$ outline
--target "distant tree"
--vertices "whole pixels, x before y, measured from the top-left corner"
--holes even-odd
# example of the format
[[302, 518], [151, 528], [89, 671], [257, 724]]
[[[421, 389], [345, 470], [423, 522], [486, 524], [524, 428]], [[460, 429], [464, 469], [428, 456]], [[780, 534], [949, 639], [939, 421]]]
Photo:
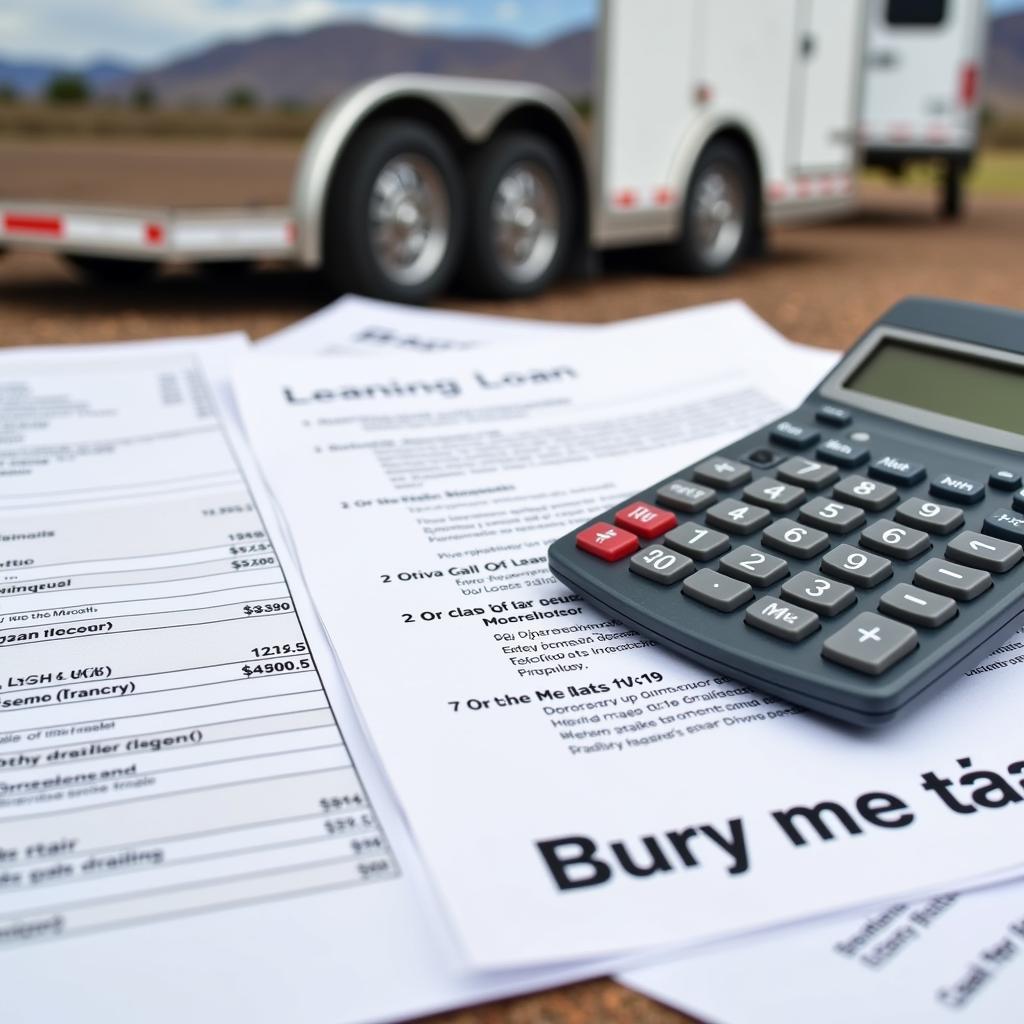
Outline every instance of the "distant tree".
[[8, 104], [16, 102], [19, 97], [16, 87], [11, 83], [2, 83], [0, 86], [0, 103]]
[[152, 110], [157, 104], [157, 96], [153, 87], [148, 83], [144, 82], [140, 82], [133, 87], [130, 97], [130, 102], [133, 107], [140, 110]]
[[224, 103], [230, 110], [248, 110], [257, 106], [258, 98], [254, 90], [244, 85], [237, 85], [230, 88], [225, 94]]
[[90, 99], [91, 93], [88, 83], [83, 76], [75, 73], [56, 73], [49, 82], [46, 91], [46, 98], [50, 103], [67, 104], [84, 103]]

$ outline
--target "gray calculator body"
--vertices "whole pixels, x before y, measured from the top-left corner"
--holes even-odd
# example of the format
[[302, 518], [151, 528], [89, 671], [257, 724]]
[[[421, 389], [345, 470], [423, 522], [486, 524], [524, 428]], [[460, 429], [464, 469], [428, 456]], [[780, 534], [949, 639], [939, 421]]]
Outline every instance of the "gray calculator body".
[[553, 543], [548, 558], [553, 574], [596, 607], [667, 648], [750, 685], [830, 716], [860, 725], [881, 724], [974, 666], [1024, 624], [1024, 315], [1008, 310], [915, 297], [898, 303], [870, 328], [797, 410], [698, 462], [674, 472]]

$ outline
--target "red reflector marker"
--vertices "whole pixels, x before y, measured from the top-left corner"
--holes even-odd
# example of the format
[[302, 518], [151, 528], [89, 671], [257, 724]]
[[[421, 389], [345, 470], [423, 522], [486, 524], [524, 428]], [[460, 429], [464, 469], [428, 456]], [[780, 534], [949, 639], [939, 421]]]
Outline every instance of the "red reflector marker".
[[578, 533], [576, 540], [577, 548], [610, 562], [616, 561], [638, 550], [639, 543], [635, 535], [605, 522], [600, 522]]
[[54, 216], [47, 216], [16, 214], [5, 214], [4, 219], [4, 228], [6, 232], [40, 235], [51, 237], [61, 236], [62, 230], [61, 218]]
[[977, 98], [978, 90], [978, 69], [976, 64], [971, 63], [966, 65], [961, 69], [960, 82], [960, 100], [962, 105], [966, 107], [972, 106]]
[[654, 539], [677, 525], [677, 517], [672, 513], [641, 502], [635, 502], [625, 508], [618, 511], [615, 517], [616, 524], [633, 532], [646, 539]]

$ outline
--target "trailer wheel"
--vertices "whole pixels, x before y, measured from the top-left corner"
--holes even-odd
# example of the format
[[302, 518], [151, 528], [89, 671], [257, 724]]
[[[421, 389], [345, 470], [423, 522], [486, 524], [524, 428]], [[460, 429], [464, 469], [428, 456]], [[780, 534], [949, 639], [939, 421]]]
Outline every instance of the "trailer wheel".
[[569, 172], [558, 150], [544, 138], [528, 132], [511, 132], [497, 136], [474, 155], [468, 171], [470, 213], [467, 251], [463, 276], [471, 287], [487, 294], [504, 298], [530, 296], [544, 289], [563, 272], [570, 249], [575, 218]]
[[369, 125], [356, 139], [337, 167], [329, 190], [324, 229], [325, 273], [332, 286], [340, 292], [355, 291], [382, 299], [405, 302], [423, 302], [441, 293], [451, 281], [461, 257], [465, 224], [463, 185], [450, 148], [439, 133], [427, 125], [408, 119], [388, 118]]
[[722, 273], [732, 268], [749, 250], [757, 231], [758, 213], [754, 170], [747, 155], [740, 146], [728, 139], [715, 139], [705, 148], [695, 166], [685, 198], [680, 239], [668, 250], [669, 262], [673, 269], [704, 275]]
[[155, 276], [157, 264], [152, 261], [78, 255], [68, 255], [64, 258], [81, 274], [92, 282], [111, 285], [130, 285], [144, 282]]

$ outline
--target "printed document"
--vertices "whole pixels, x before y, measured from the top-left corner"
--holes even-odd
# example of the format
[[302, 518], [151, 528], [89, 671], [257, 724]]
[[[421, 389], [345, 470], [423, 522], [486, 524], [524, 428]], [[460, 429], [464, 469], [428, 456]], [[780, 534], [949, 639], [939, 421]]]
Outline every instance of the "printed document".
[[865, 1024], [940, 1024], [952, 1020], [982, 1023], [1019, 1020], [1024, 992], [1024, 887], [1018, 883], [957, 894], [941, 894], [916, 902], [897, 902], [866, 913], [783, 929], [694, 952], [675, 962], [628, 973], [618, 980], [660, 1001], [719, 1024], [765, 1024], [774, 1020], [794, 1024]]
[[245, 351], [245, 339], [0, 352], [0, 965], [4, 1022], [105, 1019], [155, 1022], [390, 1020], [541, 987], [595, 972], [595, 966], [468, 977], [358, 725], [244, 444], [214, 394], [229, 357]]
[[1014, 723], [1024, 704], [1002, 670], [972, 675], [901, 723], [873, 734], [827, 722], [676, 658], [599, 614], [551, 578], [544, 559], [548, 543], [592, 514], [797, 404], [835, 357], [775, 345], [778, 336], [733, 305], [704, 320], [700, 335], [666, 337], [662, 325], [515, 353], [507, 346], [415, 360], [376, 356], [358, 360], [257, 358], [240, 367], [235, 381], [248, 432], [290, 524], [306, 578], [371, 734], [472, 962], [493, 967], [701, 940], [836, 910], [940, 890], [1019, 865], [1021, 743]]

